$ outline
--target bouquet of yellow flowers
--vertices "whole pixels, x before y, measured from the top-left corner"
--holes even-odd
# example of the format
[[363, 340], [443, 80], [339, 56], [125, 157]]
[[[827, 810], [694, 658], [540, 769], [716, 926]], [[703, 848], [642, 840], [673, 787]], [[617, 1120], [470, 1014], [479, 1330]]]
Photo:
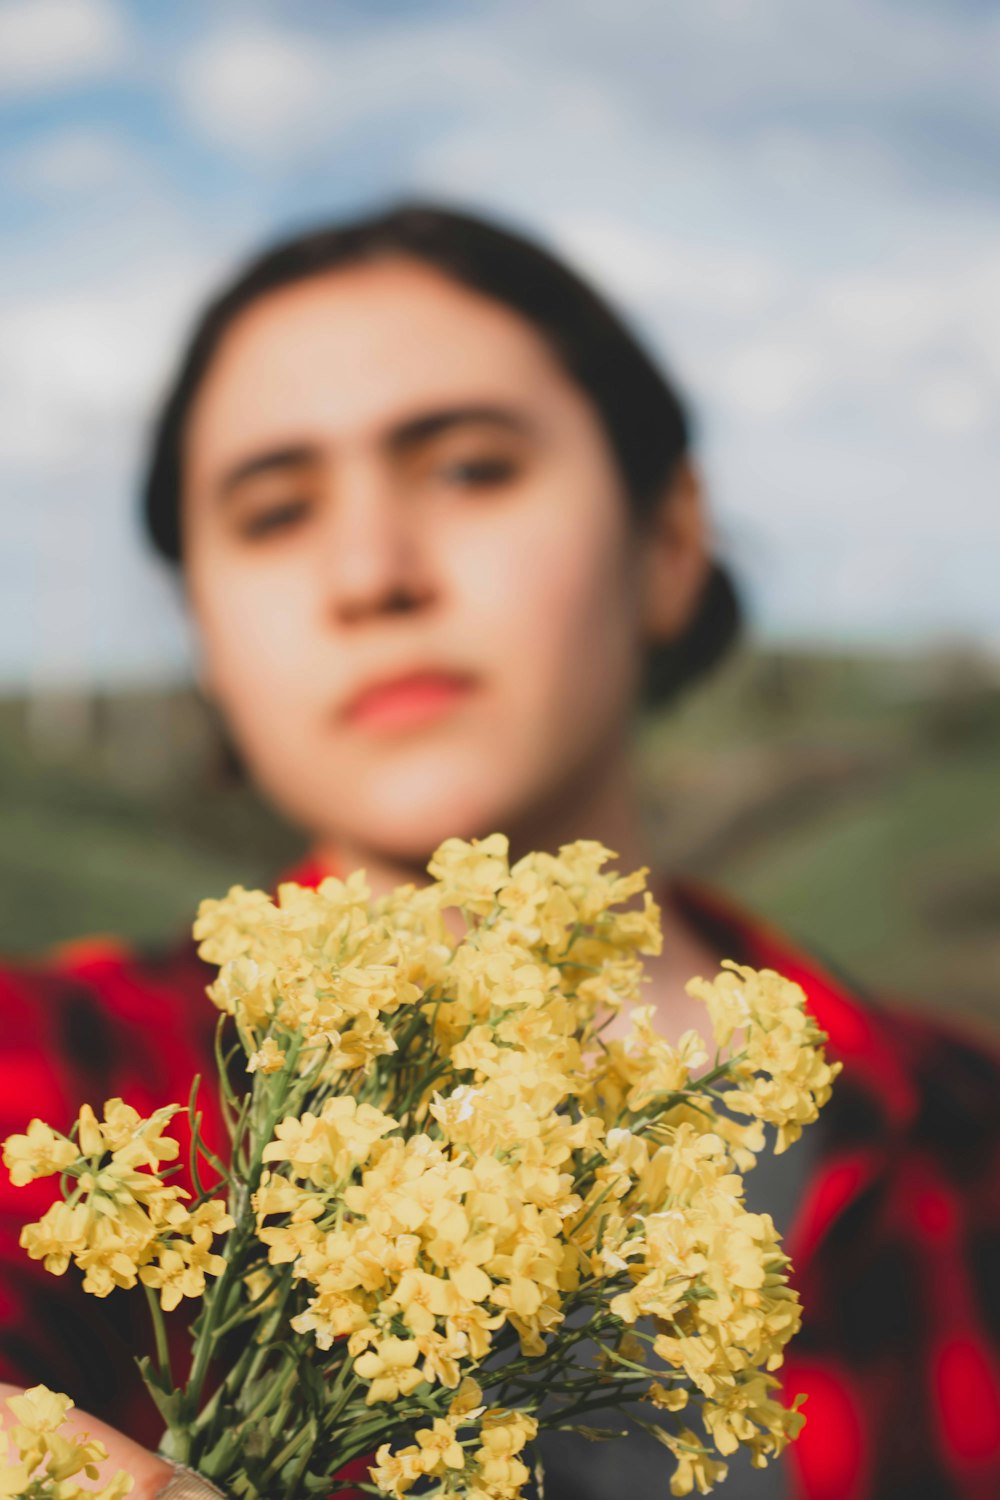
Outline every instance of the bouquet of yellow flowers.
[[[151, 1309], [158, 1356], [139, 1365], [166, 1424], [162, 1453], [199, 1471], [236, 1500], [329, 1495], [347, 1462], [369, 1456], [370, 1492], [516, 1500], [531, 1478], [532, 1441], [543, 1426], [614, 1438], [589, 1420], [610, 1410], [656, 1433], [673, 1457], [672, 1493], [707, 1492], [741, 1444], [761, 1467], [795, 1435], [804, 1416], [777, 1400], [775, 1371], [800, 1318], [773, 1221], [744, 1207], [742, 1183], [773, 1126], [780, 1152], [815, 1118], [835, 1075], [799, 988], [776, 975], [727, 963], [717, 978], [688, 986], [706, 1005], [710, 1044], [691, 1030], [674, 1045], [656, 1033], [653, 1008], [641, 1005], [642, 955], [660, 951], [659, 914], [640, 873], [615, 874], [601, 845], [584, 841], [509, 864], [505, 838], [445, 842], [430, 861], [432, 883], [373, 900], [361, 873], [308, 890], [287, 883], [272, 897], [240, 888], [202, 903], [194, 930], [202, 956], [220, 970], [207, 993], [219, 1010], [218, 1072], [232, 1148], [224, 1161], [203, 1140], [192, 1088], [190, 1193], [174, 1180], [180, 1146], [169, 1130], [178, 1102], [144, 1119], [118, 1098], [81, 1114], [66, 1136], [37, 1119], [3, 1147], [14, 1183], [59, 1175], [62, 1196], [21, 1240], [56, 1275], [74, 1262], [94, 1296], [142, 1285]], [[192, 1300], [191, 1363], [180, 1382], [173, 1375], [162, 1313]], [[607, 1021], [625, 1006], [632, 1012], [624, 1039], [606, 1040]], [[42, 1477], [31, 1496], [64, 1495]]]

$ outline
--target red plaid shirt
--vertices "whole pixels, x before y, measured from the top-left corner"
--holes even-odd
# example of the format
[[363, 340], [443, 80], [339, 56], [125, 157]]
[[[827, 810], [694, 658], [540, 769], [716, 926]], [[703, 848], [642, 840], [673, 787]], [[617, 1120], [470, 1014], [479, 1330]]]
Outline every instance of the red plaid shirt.
[[[759, 967], [771, 967], [800, 983], [844, 1070], [817, 1133], [820, 1147], [787, 1242], [804, 1307], [803, 1327], [784, 1365], [786, 1390], [808, 1392], [806, 1427], [786, 1460], [800, 1500], [995, 1500], [1000, 1496], [1000, 1061], [937, 1025], [877, 1009], [788, 942], [706, 892], [678, 884], [667, 896], [715, 951]], [[212, 1079], [214, 1011], [203, 996], [210, 973], [189, 944], [166, 958], [135, 955], [109, 940], [70, 945], [44, 964], [10, 965], [0, 976], [0, 1139], [23, 1129], [31, 1116], [66, 1126], [82, 1104], [120, 1095], [142, 1112], [186, 1098], [195, 1072]], [[43, 1381], [153, 1447], [161, 1427], [134, 1369], [133, 1356], [149, 1346], [144, 1303], [118, 1293], [103, 1301], [83, 1296], [73, 1270], [57, 1281], [17, 1247], [20, 1227], [52, 1201], [50, 1181], [15, 1190], [0, 1171], [0, 1378], [27, 1383]], [[218, 1147], [223, 1136], [210, 1088], [204, 1088], [205, 1134]], [[315, 882], [323, 872], [310, 866], [295, 873], [301, 883]]]

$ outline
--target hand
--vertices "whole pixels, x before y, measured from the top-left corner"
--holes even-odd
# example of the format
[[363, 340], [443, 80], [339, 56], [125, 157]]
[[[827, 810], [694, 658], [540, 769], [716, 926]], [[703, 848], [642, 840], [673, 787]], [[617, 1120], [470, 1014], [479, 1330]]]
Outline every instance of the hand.
[[[135, 1485], [128, 1500], [154, 1500], [172, 1473], [171, 1466], [115, 1429], [83, 1412], [73, 1408], [66, 1419], [65, 1428], [79, 1435], [83, 1433], [102, 1442], [108, 1451], [108, 1460], [100, 1466], [101, 1483], [106, 1483], [117, 1471], [122, 1470], [134, 1477]], [[0, 1425], [9, 1425], [12, 1415], [6, 1405], [7, 1397], [23, 1394], [22, 1388], [0, 1382]]]

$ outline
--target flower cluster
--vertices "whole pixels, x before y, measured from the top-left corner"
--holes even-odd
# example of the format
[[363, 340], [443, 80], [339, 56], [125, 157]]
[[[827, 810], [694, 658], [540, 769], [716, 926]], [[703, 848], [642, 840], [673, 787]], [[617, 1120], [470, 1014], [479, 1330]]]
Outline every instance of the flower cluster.
[[[22, 1241], [58, 1272], [72, 1254], [96, 1293], [140, 1279], [169, 1305], [183, 1295], [202, 1297], [191, 1380], [178, 1392], [162, 1367], [150, 1384], [170, 1425], [168, 1450], [241, 1498], [314, 1493], [340, 1462], [376, 1453], [371, 1477], [386, 1495], [426, 1492], [515, 1500], [528, 1480], [531, 1444], [540, 1426], [589, 1429], [589, 1416], [613, 1408], [656, 1433], [674, 1457], [673, 1494], [704, 1492], [726, 1473], [726, 1459], [742, 1444], [761, 1467], [781, 1452], [804, 1418], [778, 1398], [776, 1371], [800, 1317], [773, 1221], [746, 1210], [741, 1183], [772, 1131], [782, 1151], [824, 1103], [835, 1075], [799, 989], [776, 974], [731, 966], [689, 988], [706, 1003], [710, 1037], [660, 1035], [653, 1006], [642, 1005], [643, 956], [660, 951], [659, 913], [639, 874], [610, 871], [608, 850], [586, 841], [510, 863], [505, 838], [447, 841], [430, 861], [431, 884], [374, 900], [360, 874], [306, 891], [288, 883], [272, 898], [236, 887], [224, 900], [203, 902], [195, 929], [202, 956], [220, 968], [208, 994], [220, 1011], [220, 1079], [233, 1139], [227, 1205], [202, 1193], [192, 1208], [159, 1169], [176, 1152], [160, 1131], [173, 1109], [143, 1121], [112, 1100], [101, 1124], [84, 1110], [72, 1140], [35, 1121], [4, 1148], [15, 1182], [60, 1172], [68, 1193]], [[202, 1398], [211, 1359], [220, 1371], [211, 1398]], [[625, 1007], [629, 1019], [607, 1040], [607, 1022]]]
[[[517, 1500], [531, 1473], [520, 1455], [539, 1428], [535, 1418], [524, 1412], [485, 1409], [481, 1390], [475, 1381], [467, 1377], [445, 1416], [435, 1418], [431, 1426], [416, 1429], [414, 1443], [394, 1452], [388, 1443], [379, 1448], [371, 1474], [374, 1481], [388, 1495], [400, 1497], [421, 1481], [431, 1479], [439, 1481], [435, 1494], [461, 1496], [476, 1500]], [[474, 1436], [462, 1437], [463, 1431], [474, 1424]]]
[[265, 894], [235, 887], [224, 900], [203, 900], [194, 929], [201, 957], [220, 966], [220, 974], [207, 993], [220, 1010], [234, 1017], [251, 1059], [251, 1070], [276, 1071], [286, 1057], [273, 1032], [295, 1035], [311, 1061], [320, 1050], [328, 1073], [358, 1069], [396, 1048], [387, 1020], [402, 1007], [419, 999], [420, 989], [408, 972], [406, 944], [388, 925], [370, 922], [369, 893], [362, 874], [356, 873], [345, 882], [330, 878], [315, 892], [287, 882], [279, 886], [277, 908]]
[[741, 1055], [730, 1072], [735, 1086], [727, 1096], [727, 1107], [777, 1127], [775, 1151], [779, 1155], [800, 1136], [803, 1126], [817, 1119], [819, 1108], [827, 1101], [839, 1065], [827, 1064], [819, 1044], [824, 1040], [812, 1016], [804, 1008], [802, 990], [769, 971], [758, 972], [724, 959], [722, 973], [711, 983], [698, 978], [688, 983], [688, 993], [706, 1002], [718, 1046], [728, 1048], [737, 1032], [745, 1035]]
[[[6, 1402], [15, 1423], [0, 1429], [0, 1496], [18, 1497], [22, 1500], [122, 1500], [133, 1489], [134, 1479], [121, 1472], [96, 1489], [100, 1465], [109, 1457], [103, 1444], [84, 1435], [74, 1436], [63, 1431], [67, 1414], [74, 1404], [69, 1398], [38, 1385], [19, 1396], [9, 1397]], [[91, 1483], [77, 1483], [80, 1478]]]
[[52, 1274], [63, 1275], [71, 1260], [84, 1272], [84, 1290], [103, 1298], [116, 1287], [131, 1288], [138, 1281], [159, 1292], [161, 1306], [169, 1311], [184, 1297], [202, 1297], [208, 1275], [219, 1275], [226, 1262], [213, 1248], [213, 1239], [235, 1226], [222, 1199], [209, 1199], [188, 1210], [188, 1191], [163, 1179], [158, 1169], [178, 1156], [179, 1142], [162, 1132], [180, 1106], [166, 1106], [146, 1120], [119, 1098], [106, 1101], [101, 1122], [88, 1104], [83, 1106], [70, 1137], [60, 1134], [35, 1118], [25, 1134], [8, 1137], [2, 1156], [15, 1186], [58, 1173], [72, 1187], [66, 1197], [53, 1204], [40, 1221], [24, 1226], [19, 1243]]

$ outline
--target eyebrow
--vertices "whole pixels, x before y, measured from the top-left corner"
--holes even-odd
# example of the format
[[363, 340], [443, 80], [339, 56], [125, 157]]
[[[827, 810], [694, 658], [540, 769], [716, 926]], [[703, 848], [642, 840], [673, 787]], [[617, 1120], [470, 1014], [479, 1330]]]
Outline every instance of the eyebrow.
[[[435, 410], [409, 418], [392, 427], [381, 443], [392, 453], [403, 454], [444, 433], [465, 425], [488, 424], [522, 435], [530, 435], [535, 429], [527, 415], [513, 407], [492, 403], [474, 403]], [[238, 461], [224, 472], [217, 487], [219, 497], [225, 501], [245, 482], [261, 475], [284, 472], [322, 462], [323, 453], [319, 445], [311, 443], [296, 443], [265, 450]]]
[[387, 445], [391, 451], [404, 452], [455, 428], [466, 425], [485, 424], [502, 427], [508, 431], [529, 436], [535, 427], [526, 414], [513, 407], [492, 403], [476, 403], [439, 409], [408, 419], [394, 427], [388, 435]]
[[238, 462], [224, 472], [218, 486], [219, 496], [224, 499], [229, 497], [242, 483], [259, 475], [302, 467], [319, 462], [321, 455], [318, 447], [310, 444], [294, 444], [263, 451]]

